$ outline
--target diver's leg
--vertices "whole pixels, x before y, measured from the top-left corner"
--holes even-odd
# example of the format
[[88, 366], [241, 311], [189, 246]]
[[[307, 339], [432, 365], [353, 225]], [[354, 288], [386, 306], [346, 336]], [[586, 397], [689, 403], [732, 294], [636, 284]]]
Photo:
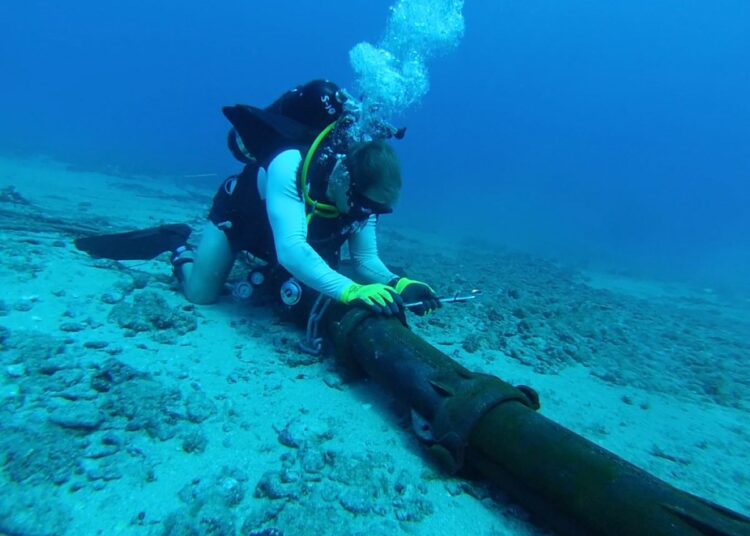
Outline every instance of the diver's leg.
[[235, 257], [226, 234], [210, 221], [205, 227], [201, 240], [194, 254], [194, 262], [187, 262], [176, 268], [181, 271], [178, 278], [182, 281], [183, 292], [189, 301], [196, 304], [210, 304], [217, 300], [232, 267]]

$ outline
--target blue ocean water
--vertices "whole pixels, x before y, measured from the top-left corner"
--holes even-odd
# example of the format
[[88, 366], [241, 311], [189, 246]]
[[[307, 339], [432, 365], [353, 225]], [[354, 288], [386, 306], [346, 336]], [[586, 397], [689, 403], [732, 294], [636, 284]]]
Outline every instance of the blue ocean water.
[[[7, 1], [0, 10], [0, 353], [0, 534], [13, 534], [315, 534], [541, 534], [514, 494], [447, 475], [431, 462], [410, 428], [430, 441], [430, 425], [411, 398], [415, 376], [430, 381], [425, 397], [449, 401], [450, 386], [416, 355], [395, 354], [421, 337], [444, 354], [446, 370], [456, 364], [533, 388], [541, 395], [541, 415], [690, 493], [750, 513], [748, 330], [750, 323], [750, 107], [745, 104], [750, 88], [750, 4], [734, 0], [710, 4], [684, 0], [609, 2], [409, 0], [167, 2]], [[394, 125], [408, 127], [405, 140], [393, 141], [404, 164], [403, 198], [379, 236], [382, 258], [431, 283], [444, 296], [480, 289], [467, 303], [450, 303], [430, 318], [408, 314], [409, 331], [394, 321], [391, 344], [351, 344], [350, 362], [361, 364], [369, 347], [375, 361], [395, 364], [391, 389], [336, 365], [328, 352], [313, 356], [300, 351], [298, 333], [249, 289], [247, 263], [237, 261], [216, 304], [191, 304], [174, 277], [167, 250], [153, 261], [94, 259], [74, 246], [74, 238], [173, 220], [200, 226], [216, 184], [241, 168], [226, 148], [227, 123], [220, 108], [239, 102], [264, 106], [297, 83], [328, 77], [378, 105]], [[576, 460], [519, 466], [564, 484], [568, 498], [575, 494]], [[521, 456], [540, 452], [519, 428], [498, 441]], [[638, 531], [639, 515], [605, 530]], [[623, 522], [628, 500], [609, 509]], [[336, 338], [340, 354], [350, 335]], [[555, 510], [557, 496], [540, 508]]]
[[[750, 90], [750, 5], [740, 0], [715, 3], [673, 0], [610, 3], [541, 0], [533, 2], [467, 2], [464, 8], [465, 32], [456, 49], [429, 62], [430, 92], [397, 120], [410, 129], [398, 147], [408, 179], [396, 221], [411, 225], [442, 229], [449, 241], [454, 231], [539, 253], [626, 272], [742, 288], [750, 271], [750, 106], [746, 103]], [[211, 5], [195, 1], [105, 3], [82, 0], [71, 4], [33, 0], [4, 3], [0, 39], [0, 151], [44, 154], [83, 165], [159, 174], [231, 173], [237, 168], [225, 148], [226, 123], [220, 106], [238, 102], [266, 104], [283, 91], [311, 78], [328, 77], [348, 87], [355, 83], [347, 52], [357, 43], [382, 38], [391, 0], [351, 0], [322, 3], [305, 0], [267, 2], [234, 0]]]

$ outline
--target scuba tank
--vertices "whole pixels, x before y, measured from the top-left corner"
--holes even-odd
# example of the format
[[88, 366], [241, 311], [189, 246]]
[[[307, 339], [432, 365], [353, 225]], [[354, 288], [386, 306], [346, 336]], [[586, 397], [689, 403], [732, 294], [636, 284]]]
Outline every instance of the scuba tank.
[[233, 126], [228, 135], [228, 147], [237, 160], [246, 164], [256, 160], [262, 163], [274, 155], [281, 147], [303, 145], [311, 143], [322, 129], [339, 118], [344, 111], [344, 101], [346, 93], [341, 90], [339, 86], [329, 80], [315, 80], [286, 92], [269, 106], [264, 109], [246, 105], [225, 106], [222, 111]]

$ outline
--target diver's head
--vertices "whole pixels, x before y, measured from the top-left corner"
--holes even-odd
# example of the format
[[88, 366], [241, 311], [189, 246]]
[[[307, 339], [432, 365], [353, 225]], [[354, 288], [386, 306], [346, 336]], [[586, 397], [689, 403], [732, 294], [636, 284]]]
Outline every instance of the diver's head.
[[328, 195], [340, 212], [356, 219], [366, 219], [369, 215], [390, 213], [398, 199], [402, 184], [399, 159], [392, 147], [383, 141], [378, 140], [357, 144], [346, 153], [345, 157], [338, 162], [329, 181]]

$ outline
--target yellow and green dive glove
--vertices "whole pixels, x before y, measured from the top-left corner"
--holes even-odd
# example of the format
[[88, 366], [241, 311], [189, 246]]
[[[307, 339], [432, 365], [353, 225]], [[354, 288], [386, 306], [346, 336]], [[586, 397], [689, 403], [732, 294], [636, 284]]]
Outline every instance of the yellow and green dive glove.
[[409, 310], [420, 316], [427, 314], [443, 306], [437, 295], [431, 287], [425, 283], [402, 277], [392, 283], [396, 291], [400, 296], [405, 304], [417, 304], [409, 307]]
[[401, 313], [403, 305], [402, 299], [397, 293], [395, 289], [387, 285], [381, 284], [374, 284], [362, 285], [354, 283], [343, 292], [340, 301], [346, 304], [357, 305], [363, 306], [377, 313], [387, 316], [397, 316]]

